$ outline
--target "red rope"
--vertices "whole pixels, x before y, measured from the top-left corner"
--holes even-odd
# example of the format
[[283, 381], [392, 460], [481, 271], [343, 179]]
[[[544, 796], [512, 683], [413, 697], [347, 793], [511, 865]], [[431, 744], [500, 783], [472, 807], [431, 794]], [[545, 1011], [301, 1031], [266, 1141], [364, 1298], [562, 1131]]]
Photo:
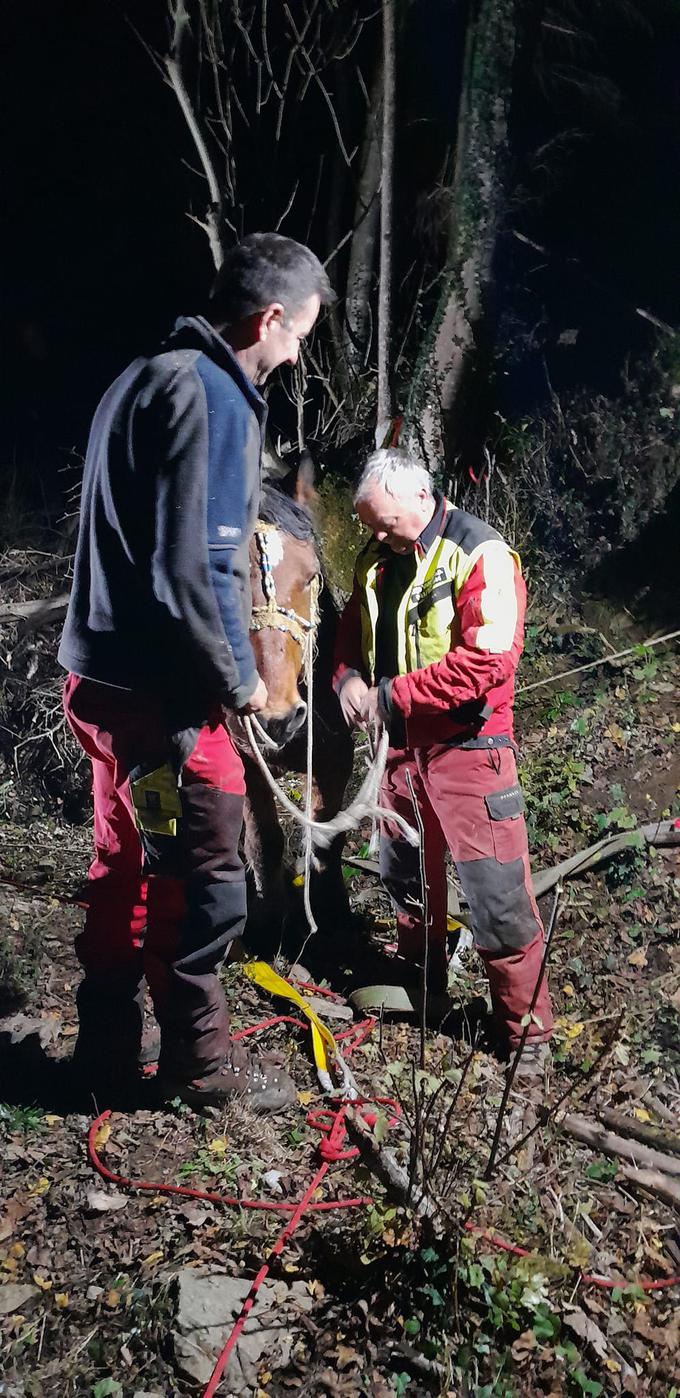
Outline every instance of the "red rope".
[[[185, 1186], [145, 1180], [133, 1180], [110, 1170], [100, 1158], [96, 1144], [96, 1136], [99, 1128], [112, 1114], [106, 1109], [92, 1123], [88, 1132], [88, 1154], [90, 1162], [103, 1178], [114, 1184], [138, 1191], [181, 1196], [231, 1207], [239, 1207], [267, 1212], [281, 1212], [294, 1213], [297, 1207], [296, 1202], [277, 1202], [230, 1196]], [[335, 1201], [322, 1201], [311, 1203], [310, 1209], [321, 1212], [364, 1205], [371, 1205], [372, 1198], [363, 1196]]]
[[[336, 1108], [315, 1108], [307, 1114], [307, 1123], [322, 1134], [318, 1148], [323, 1161], [298, 1203], [254, 1200], [223, 1195], [190, 1187], [143, 1180], [137, 1181], [109, 1170], [99, 1156], [96, 1143], [98, 1128], [112, 1115], [109, 1110], [102, 1111], [88, 1130], [88, 1156], [93, 1166], [104, 1179], [127, 1188], [162, 1194], [173, 1194], [228, 1206], [291, 1214], [271, 1250], [269, 1262], [264, 1263], [256, 1275], [227, 1341], [220, 1354], [202, 1398], [214, 1398], [223, 1374], [261, 1286], [270, 1269], [271, 1258], [278, 1256], [307, 1211], [321, 1212], [372, 1205], [371, 1197], [346, 1198], [332, 1201], [315, 1201], [313, 1197], [332, 1163], [348, 1161], [360, 1155], [357, 1147], [345, 1147], [346, 1131], [344, 1116], [347, 1105], [360, 1109], [367, 1125], [374, 1125], [378, 1114], [364, 1111], [365, 1106], [385, 1106], [392, 1109], [388, 1119], [388, 1126], [394, 1126], [400, 1117], [400, 1108], [392, 1099], [382, 1097], [339, 1102]], [[467, 1222], [464, 1229], [485, 1239], [491, 1246], [520, 1257], [531, 1256], [531, 1251], [509, 1242], [498, 1235]], [[345, 1045], [348, 1053], [364, 1041], [374, 1026], [376, 1020], [367, 1020], [336, 1035], [336, 1039], [351, 1040]], [[292, 1016], [280, 1015], [234, 1033], [233, 1038], [237, 1040], [282, 1022], [290, 1023], [305, 1029], [309, 1026]], [[670, 1278], [654, 1280], [641, 1279], [635, 1283], [644, 1292], [659, 1291], [680, 1284], [680, 1274]], [[631, 1284], [580, 1272], [580, 1283], [611, 1290]]]
[[[262, 1265], [253, 1282], [229, 1337], [220, 1354], [208, 1384], [203, 1393], [203, 1398], [214, 1398], [223, 1373], [250, 1311], [254, 1304], [257, 1293], [270, 1269], [270, 1261]], [[270, 1258], [280, 1254], [285, 1243], [297, 1227], [307, 1208], [313, 1208], [312, 1197], [329, 1168], [329, 1162], [324, 1161], [314, 1176], [303, 1196], [295, 1207], [294, 1212], [277, 1239], [271, 1251]]]
[[[580, 1280], [582, 1284], [598, 1286], [602, 1289], [612, 1290], [618, 1288], [624, 1289], [629, 1285], [635, 1285], [645, 1292], [661, 1290], [680, 1284], [680, 1274], [667, 1279], [651, 1280], [642, 1279], [634, 1283], [609, 1279], [592, 1274], [580, 1272]], [[520, 1257], [532, 1256], [532, 1251], [511, 1243], [497, 1235], [489, 1232], [485, 1229], [467, 1222], [464, 1226], [466, 1230], [483, 1237], [494, 1247]]]
[[63, 905], [74, 906], [87, 910], [89, 906], [88, 902], [70, 895], [59, 893], [46, 887], [38, 887], [26, 884], [4, 872], [0, 876], [0, 885], [11, 887], [28, 896], [43, 899], [51, 899]]
[[333, 991], [329, 988], [320, 986], [310, 981], [304, 981], [291, 977], [287, 977], [288, 983], [301, 991], [311, 993], [327, 998], [337, 1003], [344, 1003], [344, 997], [338, 993]]

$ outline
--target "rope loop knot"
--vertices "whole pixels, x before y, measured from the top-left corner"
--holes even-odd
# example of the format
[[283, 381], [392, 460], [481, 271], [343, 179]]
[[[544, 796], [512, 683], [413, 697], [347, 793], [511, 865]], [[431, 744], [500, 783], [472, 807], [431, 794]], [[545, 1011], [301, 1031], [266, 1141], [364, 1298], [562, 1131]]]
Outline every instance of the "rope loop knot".
[[358, 1147], [343, 1148], [348, 1133], [344, 1121], [345, 1111], [349, 1105], [357, 1111], [366, 1125], [372, 1129], [378, 1120], [378, 1111], [369, 1109], [378, 1106], [388, 1107], [390, 1111], [387, 1124], [391, 1128], [397, 1124], [400, 1118], [400, 1107], [392, 1098], [365, 1098], [357, 1100], [343, 1100], [336, 1111], [328, 1108], [314, 1109], [308, 1113], [307, 1123], [322, 1134], [318, 1146], [319, 1155], [324, 1162], [333, 1163], [346, 1161], [356, 1158], [360, 1153]]

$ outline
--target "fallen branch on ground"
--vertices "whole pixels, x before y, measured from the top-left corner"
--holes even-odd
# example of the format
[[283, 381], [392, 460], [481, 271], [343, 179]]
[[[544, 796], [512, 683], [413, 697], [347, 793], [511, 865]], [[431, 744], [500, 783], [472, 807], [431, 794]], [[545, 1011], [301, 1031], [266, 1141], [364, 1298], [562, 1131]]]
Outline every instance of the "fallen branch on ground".
[[579, 852], [552, 868], [532, 875], [535, 895], [540, 897], [560, 880], [582, 874], [609, 860], [630, 847], [641, 849], [648, 845], [657, 847], [680, 845], [680, 832], [670, 820], [659, 820], [633, 829], [607, 835], [593, 845]]
[[625, 1136], [630, 1136], [658, 1150], [680, 1155], [680, 1136], [664, 1128], [632, 1118], [610, 1108], [605, 1108], [598, 1112], [600, 1120], [608, 1127], [619, 1134]]
[[644, 1145], [628, 1140], [605, 1129], [601, 1124], [574, 1113], [565, 1116], [558, 1124], [560, 1131], [607, 1155], [630, 1161], [635, 1165], [654, 1171], [660, 1171], [667, 1176], [680, 1176], [680, 1160]]
[[619, 1174], [629, 1182], [654, 1195], [673, 1208], [680, 1209], [680, 1183], [677, 1183], [662, 1172], [650, 1169], [637, 1170], [633, 1165], [619, 1165]]
[[[579, 875], [607, 861], [627, 848], [642, 848], [647, 845], [662, 847], [680, 846], [680, 831], [671, 820], [659, 820], [634, 829], [610, 834], [603, 837], [594, 844], [576, 853], [556, 866], [531, 874], [536, 896], [541, 896], [552, 888], [561, 880]], [[370, 874], [379, 875], [378, 861], [345, 854], [343, 862]], [[465, 900], [459, 895], [463, 904]]]
[[345, 1108], [344, 1120], [350, 1138], [357, 1147], [366, 1166], [382, 1183], [397, 1203], [415, 1212], [418, 1216], [433, 1219], [436, 1211], [434, 1203], [422, 1191], [410, 1188], [409, 1174], [397, 1161], [392, 1150], [384, 1147], [377, 1141], [373, 1130], [353, 1108], [349, 1106]]
[[632, 646], [590, 662], [561, 671], [557, 672], [550, 676], [520, 687], [516, 692], [517, 696], [522, 695], [555, 682], [564, 680], [569, 677], [609, 663], [613, 663], [633, 655], [641, 655], [641, 648], [648, 649], [673, 640], [680, 637], [680, 629], [659, 637], [651, 638]]
[[23, 633], [37, 630], [44, 625], [60, 621], [65, 618], [68, 606], [69, 594], [61, 594], [54, 597], [28, 601], [8, 603], [0, 606], [0, 623], [17, 621], [21, 622], [21, 629]]

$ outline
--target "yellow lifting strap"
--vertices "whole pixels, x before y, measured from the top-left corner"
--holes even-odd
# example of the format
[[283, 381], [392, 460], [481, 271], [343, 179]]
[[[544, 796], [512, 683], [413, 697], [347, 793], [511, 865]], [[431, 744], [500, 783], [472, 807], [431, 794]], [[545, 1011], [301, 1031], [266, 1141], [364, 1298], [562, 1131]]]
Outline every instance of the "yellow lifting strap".
[[258, 986], [272, 995], [292, 1002], [310, 1021], [314, 1059], [318, 1074], [326, 1075], [330, 1087], [329, 1056], [333, 1061], [339, 1056], [334, 1038], [330, 1030], [320, 1019], [303, 995], [299, 992], [286, 980], [275, 972], [268, 963], [261, 961], [249, 961], [242, 968], [246, 976]]

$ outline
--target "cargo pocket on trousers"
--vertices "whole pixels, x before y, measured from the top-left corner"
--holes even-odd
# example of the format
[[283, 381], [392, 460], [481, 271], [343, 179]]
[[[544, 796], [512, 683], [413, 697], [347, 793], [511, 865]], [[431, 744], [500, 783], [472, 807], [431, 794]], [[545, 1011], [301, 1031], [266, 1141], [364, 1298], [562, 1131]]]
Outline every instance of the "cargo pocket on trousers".
[[487, 794], [484, 798], [490, 821], [495, 857], [499, 862], [504, 863], [521, 858], [526, 851], [527, 846], [524, 816], [525, 804], [523, 793], [518, 783], [506, 789]]
[[177, 821], [182, 813], [176, 777], [169, 763], [165, 763], [152, 771], [140, 776], [130, 774], [130, 789], [136, 822], [142, 836], [146, 834], [175, 837], [177, 833]]

